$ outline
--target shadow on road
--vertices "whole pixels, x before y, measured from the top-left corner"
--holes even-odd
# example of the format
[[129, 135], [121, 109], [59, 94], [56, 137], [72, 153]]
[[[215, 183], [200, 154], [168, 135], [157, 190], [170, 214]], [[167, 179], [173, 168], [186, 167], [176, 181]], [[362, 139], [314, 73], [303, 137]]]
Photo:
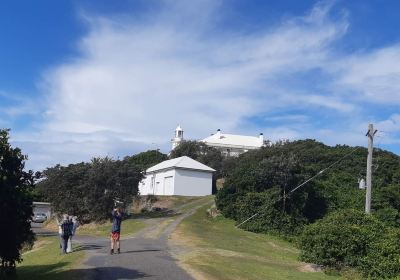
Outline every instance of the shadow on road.
[[16, 275], [10, 275], [5, 279], [20, 280], [29, 279], [31, 280], [42, 279], [43, 276], [46, 279], [70, 279], [68, 280], [82, 279], [87, 277], [90, 279], [105, 279], [109, 280], [128, 279], [139, 279], [148, 277], [153, 276], [133, 269], [129, 269], [120, 267], [100, 267], [84, 269], [72, 269], [64, 271], [57, 270], [57, 268], [63, 267], [64, 263], [60, 263], [58, 264], [47, 265], [25, 266], [17, 269]]
[[181, 215], [182, 214], [173, 210], [162, 210], [160, 211], [152, 211], [141, 213], [137, 213], [131, 214], [129, 218], [136, 219], [145, 219], [162, 218], [166, 218], [173, 217]]
[[145, 249], [143, 250], [137, 250], [125, 251], [121, 251], [121, 254], [138, 253], [145, 252], [159, 252], [163, 250], [155, 249]]
[[95, 250], [104, 248], [105, 246], [100, 245], [96, 244], [85, 244], [83, 245], [79, 245], [75, 248], [74, 249], [73, 251], [75, 252], [76, 251], [91, 250]]

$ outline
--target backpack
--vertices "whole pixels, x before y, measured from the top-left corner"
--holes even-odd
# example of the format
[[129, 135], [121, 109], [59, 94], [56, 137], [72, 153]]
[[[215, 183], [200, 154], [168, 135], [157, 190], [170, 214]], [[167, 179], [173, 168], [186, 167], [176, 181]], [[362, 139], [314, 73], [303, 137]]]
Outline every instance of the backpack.
[[72, 235], [72, 223], [68, 221], [64, 221], [61, 225], [62, 232], [62, 236], [67, 237], [68, 235], [68, 237]]

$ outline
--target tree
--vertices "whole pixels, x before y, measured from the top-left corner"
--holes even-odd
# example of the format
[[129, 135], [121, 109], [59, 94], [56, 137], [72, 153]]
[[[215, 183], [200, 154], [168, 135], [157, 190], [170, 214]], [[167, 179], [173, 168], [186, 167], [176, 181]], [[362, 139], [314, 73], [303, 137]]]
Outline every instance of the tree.
[[295, 154], [291, 153], [286, 154], [280, 153], [263, 158], [258, 161], [247, 162], [243, 162], [243, 165], [238, 165], [235, 170], [226, 180], [224, 188], [217, 194], [216, 199], [217, 206], [225, 216], [233, 218], [238, 221], [242, 221], [258, 212], [258, 216], [254, 218], [242, 227], [252, 231], [263, 232], [272, 231], [286, 234], [295, 234], [301, 230], [302, 226], [306, 223], [322, 216], [325, 212], [326, 206], [324, 200], [318, 192], [312, 186], [305, 190], [304, 189], [290, 195], [290, 191], [300, 184], [304, 179], [303, 171], [298, 159]]
[[9, 268], [13, 269], [16, 262], [22, 261], [20, 252], [25, 242], [32, 244], [34, 240], [34, 234], [31, 229], [30, 224], [30, 220], [33, 214], [32, 207], [32, 199], [30, 194], [32, 191], [35, 177], [32, 171], [25, 172], [24, 167], [27, 157], [21, 153], [21, 149], [12, 147], [9, 143], [9, 130], [2, 129], [0, 132], [0, 219], [1, 223], [0, 238], [0, 265], [2, 269]]
[[157, 150], [148, 150], [148, 151], [137, 154], [129, 157], [125, 157], [125, 159], [124, 160], [129, 162], [135, 165], [143, 171], [144, 171], [150, 167], [168, 159], [167, 155], [162, 153]]
[[99, 221], [107, 219], [114, 204], [114, 199], [124, 202], [125, 205], [129, 205], [138, 192], [138, 184], [143, 176], [138, 167], [132, 163], [127, 159], [121, 161], [107, 158], [95, 158], [89, 163], [84, 163], [72, 164], [66, 167], [58, 165], [54, 167], [46, 169], [43, 173], [43, 180], [39, 183], [37, 187], [42, 194], [52, 203], [56, 212], [77, 215], [84, 224], [92, 221]]

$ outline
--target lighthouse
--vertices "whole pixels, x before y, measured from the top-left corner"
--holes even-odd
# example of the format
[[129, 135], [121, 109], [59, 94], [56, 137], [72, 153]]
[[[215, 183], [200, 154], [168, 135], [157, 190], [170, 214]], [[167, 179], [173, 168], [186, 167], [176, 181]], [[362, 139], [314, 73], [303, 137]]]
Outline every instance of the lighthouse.
[[183, 140], [183, 130], [179, 124], [175, 130], [175, 135], [173, 139], [171, 140], [172, 146], [172, 150], [174, 150]]

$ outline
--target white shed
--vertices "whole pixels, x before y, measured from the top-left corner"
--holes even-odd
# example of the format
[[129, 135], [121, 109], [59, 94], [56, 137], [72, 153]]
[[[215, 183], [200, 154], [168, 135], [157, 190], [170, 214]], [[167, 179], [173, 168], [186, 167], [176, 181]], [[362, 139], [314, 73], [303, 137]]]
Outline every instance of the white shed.
[[212, 194], [212, 174], [215, 170], [201, 163], [186, 156], [176, 158], [162, 162], [146, 170], [145, 178], [139, 183], [139, 191], [141, 195], [147, 195], [151, 194], [156, 195], [171, 195], [194, 196], [203, 196]]

